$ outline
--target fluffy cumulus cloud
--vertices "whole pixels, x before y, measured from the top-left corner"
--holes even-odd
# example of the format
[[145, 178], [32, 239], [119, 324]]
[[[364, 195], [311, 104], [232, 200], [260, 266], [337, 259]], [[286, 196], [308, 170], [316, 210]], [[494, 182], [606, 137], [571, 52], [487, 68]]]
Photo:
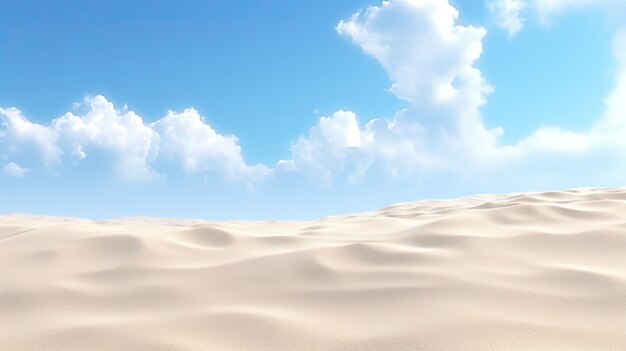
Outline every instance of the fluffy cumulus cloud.
[[45, 125], [31, 122], [16, 108], [0, 109], [0, 159], [7, 161], [4, 172], [16, 176], [23, 176], [27, 171], [15, 162], [28, 162], [30, 168], [58, 169], [95, 157], [99, 158], [98, 162], [110, 163], [116, 174], [123, 179], [133, 181], [155, 180], [171, 169], [158, 170], [153, 166], [161, 159], [165, 159], [178, 166], [187, 174], [218, 173], [231, 179], [249, 182], [261, 180], [271, 171], [263, 165], [249, 165], [244, 161], [236, 136], [222, 136], [203, 120], [196, 110], [189, 109], [179, 114], [170, 111], [165, 117], [149, 125], [135, 112], [117, 108], [102, 95], [86, 98], [80, 107], [87, 111], [83, 115], [69, 112]]
[[[479, 111], [491, 89], [475, 64], [483, 50], [482, 41], [487, 31], [481, 27], [459, 25], [458, 20], [459, 12], [445, 0], [400, 0], [383, 2], [380, 6], [371, 6], [340, 22], [336, 28], [339, 33], [348, 38], [380, 62], [393, 82], [390, 91], [398, 97], [410, 103], [408, 109], [397, 112], [391, 119], [374, 119], [361, 126], [352, 112], [340, 111], [329, 117], [323, 117], [307, 136], [302, 136], [292, 147], [292, 164], [301, 169], [308, 169], [325, 174], [324, 179], [332, 178], [332, 174], [344, 172], [348, 168], [355, 169], [353, 176], [361, 177], [371, 169], [384, 170], [388, 175], [406, 177], [420, 171], [450, 169], [472, 160], [478, 160], [493, 152], [501, 132], [500, 128], [486, 129]], [[356, 142], [345, 145], [336, 141], [340, 128]]]
[[372, 6], [356, 13], [351, 18], [339, 22], [336, 28], [339, 33], [350, 38], [368, 54], [374, 57], [384, 67], [393, 83], [391, 90], [397, 97], [408, 100], [424, 109], [443, 104], [469, 104], [477, 106], [483, 103], [482, 94], [487, 88], [479, 71], [472, 66], [482, 53], [482, 40], [486, 33], [485, 28], [457, 25], [458, 11], [446, 1], [400, 0], [402, 1], [385, 1], [379, 6]]
[[235, 136], [225, 136], [218, 133], [208, 124], [204, 120], [196, 109], [187, 109], [180, 113], [169, 111], [165, 117], [150, 125], [150, 128], [160, 136], [159, 153], [158, 157], [168, 162], [172, 162], [178, 165], [188, 174], [194, 174], [210, 172], [217, 172], [230, 179], [248, 181], [258, 181], [269, 175], [270, 169], [261, 164], [252, 166], [246, 164], [243, 158], [241, 149]]
[[294, 160], [279, 162], [279, 168], [292, 170], [297, 169], [309, 171], [312, 175], [326, 183], [330, 182], [340, 175], [350, 177], [360, 174], [367, 165], [368, 160], [364, 158], [364, 150], [368, 149], [369, 140], [361, 128], [355, 114], [349, 111], [339, 110], [329, 117], [322, 117], [317, 125], [310, 129], [308, 138], [300, 137], [291, 149], [294, 155]]
[[72, 157], [79, 159], [85, 159], [93, 152], [100, 154], [105, 154], [113, 160], [115, 170], [122, 177], [129, 180], [149, 179], [156, 175], [150, 166], [150, 162], [154, 159], [158, 150], [159, 140], [159, 135], [143, 121], [141, 117], [132, 111], [118, 111], [112, 103], [102, 96], [97, 96], [85, 100], [88, 112], [83, 116], [76, 115], [70, 112], [52, 121], [51, 129], [58, 137], [60, 147]]
[[61, 153], [61, 151], [57, 144], [57, 135], [52, 129], [29, 121], [17, 108], [0, 108], [0, 157], [5, 160], [12, 159], [18, 159], [23, 160], [27, 154], [38, 155], [38, 161], [44, 163], [47, 167], [58, 163]]
[[[612, 172], [619, 177], [625, 175], [626, 132], [626, 32], [619, 32], [614, 39], [614, 54], [617, 65], [614, 89], [606, 99], [606, 113], [586, 132], [576, 132], [545, 125], [513, 145], [503, 145], [499, 139], [504, 130], [485, 125], [480, 111], [492, 89], [477, 66], [483, 50], [483, 41], [487, 31], [484, 27], [460, 24], [458, 10], [447, 0], [389, 0], [362, 10], [336, 24], [337, 32], [377, 60], [393, 82], [389, 90], [398, 98], [408, 102], [407, 107], [386, 118], [365, 119], [350, 111], [340, 110], [325, 116], [291, 144], [291, 158], [277, 162], [277, 170], [304, 173], [327, 184], [337, 181], [361, 182], [373, 174], [393, 178], [418, 178], [424, 175], [500, 174], [505, 171], [523, 170], [526, 174], [553, 171], [565, 177], [563, 164], [585, 163], [586, 167], [569, 167], [580, 172]], [[31, 174], [37, 168], [58, 169], [102, 156], [121, 177], [132, 180], [156, 179], [174, 169], [189, 175], [217, 174], [229, 179], [252, 183], [266, 178], [274, 171], [264, 165], [250, 165], [245, 161], [237, 137], [219, 134], [193, 109], [169, 113], [161, 119], [149, 124], [133, 111], [117, 108], [103, 96], [85, 99], [83, 114], [70, 112], [44, 125], [30, 121], [16, 108], [0, 109], [0, 164], [4, 164], [4, 173], [18, 177]], [[543, 19], [587, 6], [622, 6], [623, 2], [602, 0], [488, 0], [487, 5], [501, 27], [513, 35], [523, 29], [525, 16], [535, 15]]]
[[[396, 113], [391, 119], [374, 119], [361, 124], [351, 111], [340, 111], [325, 117], [292, 145], [292, 159], [280, 162], [292, 169], [311, 172], [326, 181], [336, 178], [361, 179], [369, 173], [383, 171], [392, 176], [416, 176], [441, 171], [452, 174], [478, 173], [517, 168], [526, 169], [538, 162], [553, 167], [561, 162], [608, 160], [605, 169], [619, 167], [626, 145], [626, 40], [624, 35], [616, 36], [614, 47], [619, 66], [615, 89], [607, 99], [607, 113], [588, 131], [583, 133], [564, 130], [555, 126], [545, 126], [512, 145], [504, 145], [498, 140], [504, 131], [500, 128], [488, 128], [483, 121], [480, 110], [491, 90], [476, 64], [482, 53], [482, 42], [486, 32], [485, 28], [458, 24], [458, 11], [446, 0], [391, 0], [362, 10], [337, 25], [337, 31], [351, 40], [380, 63], [393, 83], [390, 91], [400, 98], [409, 102], [409, 107]], [[546, 15], [556, 13], [566, 6], [583, 6], [599, 3], [606, 5], [611, 1], [551, 1], [496, 0], [487, 2], [492, 11], [501, 11], [500, 21], [511, 35], [522, 29], [523, 21], [518, 16], [527, 9], [534, 8]]]
[[423, 144], [423, 131], [421, 127], [402, 118], [404, 111], [399, 112], [396, 119], [374, 119], [363, 125], [358, 121], [356, 114], [350, 111], [339, 110], [330, 116], [321, 118], [318, 124], [311, 128], [306, 136], [301, 136], [292, 146], [292, 159], [279, 161], [279, 169], [305, 172], [326, 184], [336, 181], [347, 180], [351, 182], [359, 182], [373, 169], [385, 176], [402, 179], [413, 175], [419, 167], [427, 167], [431, 169], [444, 168], [446, 161], [428, 154]]

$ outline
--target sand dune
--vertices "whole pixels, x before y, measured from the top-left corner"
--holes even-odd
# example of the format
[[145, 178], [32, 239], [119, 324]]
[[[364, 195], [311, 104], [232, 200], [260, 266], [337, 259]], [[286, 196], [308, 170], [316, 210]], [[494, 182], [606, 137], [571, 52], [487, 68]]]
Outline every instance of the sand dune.
[[97, 221], [20, 215], [0, 216], [0, 350], [500, 350], [626, 350], [626, 189], [584, 189], [559, 192], [480, 196], [448, 201], [426, 201], [394, 205], [374, 212], [303, 222], [222, 222], [152, 219], [124, 219]]

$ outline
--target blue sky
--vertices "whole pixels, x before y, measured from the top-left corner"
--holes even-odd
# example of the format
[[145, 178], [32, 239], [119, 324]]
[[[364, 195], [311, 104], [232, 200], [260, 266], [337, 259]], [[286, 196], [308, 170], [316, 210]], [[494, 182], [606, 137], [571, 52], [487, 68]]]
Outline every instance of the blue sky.
[[185, 1], [107, 1], [24, 1], [0, 3], [0, 179], [1, 213], [23, 212], [96, 218], [142, 215], [228, 219], [299, 219], [380, 208], [392, 202], [468, 195], [476, 193], [526, 191], [585, 186], [620, 186], [626, 179], [626, 102], [626, 36], [622, 34], [624, 6], [615, 0], [491, 0], [487, 1], [397, 0], [382, 4], [378, 1], [265, 1], [215, 2]]

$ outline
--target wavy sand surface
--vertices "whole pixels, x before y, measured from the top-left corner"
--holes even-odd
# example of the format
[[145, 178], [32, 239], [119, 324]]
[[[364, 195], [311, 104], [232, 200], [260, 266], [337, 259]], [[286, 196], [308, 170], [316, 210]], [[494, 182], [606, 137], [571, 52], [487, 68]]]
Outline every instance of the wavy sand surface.
[[586, 189], [559, 192], [480, 196], [448, 201], [428, 201], [395, 205], [375, 212], [303, 222], [216, 222], [185, 220], [129, 219], [97, 221], [17, 215], [0, 217], [0, 350], [303, 350], [312, 349], [351, 350], [626, 350], [626, 189]]

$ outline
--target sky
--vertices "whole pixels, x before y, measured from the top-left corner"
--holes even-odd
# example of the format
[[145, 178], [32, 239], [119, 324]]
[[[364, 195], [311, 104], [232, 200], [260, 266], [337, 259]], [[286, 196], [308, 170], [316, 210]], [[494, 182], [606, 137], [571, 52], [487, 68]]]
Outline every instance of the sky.
[[478, 194], [626, 185], [626, 19], [626, 4], [619, 0], [490, 0], [290, 1], [268, 0], [246, 1], [26, 1], [0, 3], [0, 212], [74, 216], [98, 219], [125, 216], [147, 216], [219, 219], [311, 219], [329, 215], [374, 210], [392, 203]]

